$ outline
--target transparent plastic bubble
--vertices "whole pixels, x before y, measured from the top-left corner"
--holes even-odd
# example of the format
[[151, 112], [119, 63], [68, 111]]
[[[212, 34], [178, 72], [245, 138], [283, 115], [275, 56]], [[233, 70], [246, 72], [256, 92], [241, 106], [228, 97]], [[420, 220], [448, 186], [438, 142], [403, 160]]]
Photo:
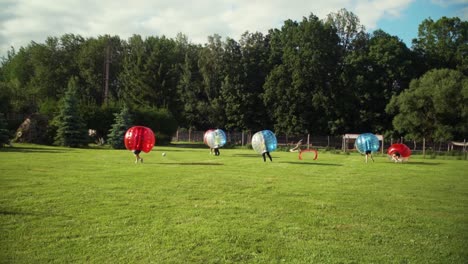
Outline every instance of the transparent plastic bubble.
[[387, 154], [391, 157], [395, 154], [399, 154], [402, 161], [407, 161], [411, 155], [411, 151], [409, 147], [407, 145], [399, 143], [395, 143], [390, 146], [387, 151]]
[[150, 128], [142, 126], [134, 126], [127, 130], [124, 138], [124, 142], [127, 149], [132, 151], [135, 150], [140, 150], [146, 153], [150, 152], [154, 145], [156, 141], [156, 139], [153, 132]]
[[255, 151], [260, 154], [261, 154], [268, 151], [269, 152], [276, 150], [277, 146], [277, 140], [275, 135], [272, 131], [268, 130], [263, 130], [254, 134], [252, 138], [252, 146]]
[[371, 133], [363, 133], [365, 134], [360, 134], [357, 138], [355, 142], [355, 147], [360, 153], [364, 154], [369, 151], [373, 153], [378, 151], [379, 147], [380, 147], [379, 140], [376, 135], [375, 135]]
[[210, 129], [205, 132], [204, 137], [204, 143], [210, 147], [211, 148], [219, 148], [225, 145], [227, 141], [226, 135], [224, 131], [220, 129]]

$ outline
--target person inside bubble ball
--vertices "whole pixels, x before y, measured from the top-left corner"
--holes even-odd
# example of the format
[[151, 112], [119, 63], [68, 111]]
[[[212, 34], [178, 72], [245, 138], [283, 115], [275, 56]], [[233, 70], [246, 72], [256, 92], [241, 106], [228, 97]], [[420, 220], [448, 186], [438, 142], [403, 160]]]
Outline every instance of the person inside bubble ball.
[[266, 157], [267, 155], [272, 163], [272, 158], [270, 154], [264, 141], [264, 140], [263, 138], [261, 142], [263, 147], [262, 156], [265, 163], [266, 161]]
[[374, 162], [373, 156], [372, 155], [372, 151], [370, 150], [366, 150], [365, 153], [365, 161], [367, 164], [369, 155], [373, 162]]
[[219, 146], [221, 143], [221, 138], [218, 132], [215, 132], [214, 141], [215, 144], [213, 149], [214, 151], [214, 155], [218, 156], [220, 155]]
[[395, 151], [392, 155], [392, 159], [395, 163], [400, 162], [401, 162], [401, 158], [400, 160], [401, 156], [400, 153]]
[[138, 163], [139, 160], [142, 164], [143, 163], [143, 159], [138, 155], [141, 153], [141, 150], [133, 150], [133, 152], [136, 158], [135, 163]]

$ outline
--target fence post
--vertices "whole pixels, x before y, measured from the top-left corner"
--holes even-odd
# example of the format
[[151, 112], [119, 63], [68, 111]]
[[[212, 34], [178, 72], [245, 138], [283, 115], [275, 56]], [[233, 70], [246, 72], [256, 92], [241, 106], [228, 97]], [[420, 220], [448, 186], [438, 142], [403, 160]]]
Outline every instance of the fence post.
[[384, 137], [382, 134], [382, 138], [381, 151], [381, 155], [385, 154], [384, 153]]
[[464, 157], [465, 161], [467, 158], [466, 143], [466, 139], [464, 139], [464, 140], [463, 143], [464, 141], [463, 147]]
[[307, 149], [310, 149], [310, 134], [308, 134], [307, 137]]
[[345, 138], [343, 135], [342, 140], [342, 151], [345, 152]]
[[425, 136], [423, 139], [423, 158], [425, 158]]

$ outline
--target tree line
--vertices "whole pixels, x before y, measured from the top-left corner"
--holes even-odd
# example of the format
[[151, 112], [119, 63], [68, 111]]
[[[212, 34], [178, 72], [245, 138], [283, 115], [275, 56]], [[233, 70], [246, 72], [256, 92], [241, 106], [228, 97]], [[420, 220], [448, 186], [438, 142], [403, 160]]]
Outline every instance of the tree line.
[[[13, 47], [2, 60], [0, 71], [0, 113], [28, 115], [39, 112], [50, 120], [50, 139], [62, 133], [64, 104], [70, 96], [76, 97], [76, 109], [71, 110], [85, 127], [94, 130], [106, 138], [116, 121], [116, 116], [126, 108], [140, 124], [148, 124], [163, 136], [169, 137], [178, 127], [202, 130], [215, 127], [238, 131], [269, 129], [289, 135], [309, 133], [317, 135], [339, 135], [345, 133], [373, 132], [394, 136], [407, 136], [438, 141], [465, 138], [468, 134], [468, 22], [459, 19], [443, 17], [436, 21], [429, 18], [420, 23], [418, 33], [410, 48], [400, 39], [381, 30], [368, 33], [355, 14], [344, 8], [322, 20], [312, 14], [299, 21], [285, 20], [281, 28], [270, 29], [267, 34], [245, 32], [238, 41], [228, 37], [224, 40], [218, 35], [209, 36], [206, 44], [193, 44], [181, 33], [174, 39], [158, 36], [143, 37], [134, 35], [126, 40], [109, 35], [87, 38], [72, 34], [49, 38], [43, 43], [32, 42], [16, 51]], [[10, 130], [18, 125], [8, 119]]]

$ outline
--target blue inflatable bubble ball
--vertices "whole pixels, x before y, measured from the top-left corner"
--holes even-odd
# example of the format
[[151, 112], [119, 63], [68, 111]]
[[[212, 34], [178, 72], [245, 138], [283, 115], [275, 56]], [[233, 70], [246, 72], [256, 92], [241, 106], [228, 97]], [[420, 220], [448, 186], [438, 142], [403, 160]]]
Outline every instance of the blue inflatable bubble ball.
[[260, 154], [261, 154], [267, 151], [270, 152], [276, 150], [277, 146], [277, 140], [275, 135], [272, 131], [268, 130], [263, 130], [254, 134], [252, 138], [252, 146], [255, 151]]
[[373, 153], [378, 151], [380, 146], [378, 137], [377, 136], [371, 133], [363, 133], [365, 134], [360, 134], [357, 138], [355, 142], [355, 147], [360, 153], [364, 154], [369, 151]]

